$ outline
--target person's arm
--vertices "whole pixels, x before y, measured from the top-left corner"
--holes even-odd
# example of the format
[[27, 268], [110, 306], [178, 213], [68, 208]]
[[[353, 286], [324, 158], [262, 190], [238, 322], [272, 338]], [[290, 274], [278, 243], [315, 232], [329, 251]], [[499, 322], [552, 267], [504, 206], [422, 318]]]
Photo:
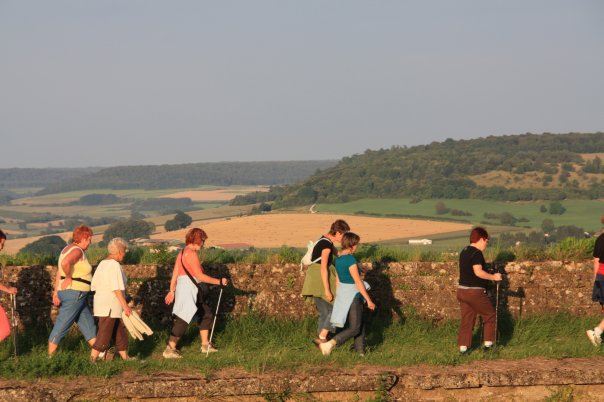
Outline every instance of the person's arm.
[[177, 262], [175, 262], [171, 279], [169, 289], [169, 291], [165, 298], [165, 302], [168, 306], [169, 305], [174, 301], [177, 279], [177, 273], [178, 271], [177, 266]]
[[118, 299], [123, 308], [123, 310], [126, 315], [126, 316], [130, 316], [131, 312], [131, 308], [128, 305], [125, 298], [122, 290], [114, 290], [114, 293]]
[[17, 294], [17, 288], [13, 287], [8, 287], [2, 284], [0, 284], [0, 291], [7, 292], [5, 293], [13, 294], [13, 295]]
[[490, 274], [482, 269], [482, 265], [478, 264], [474, 264], [472, 268], [475, 275], [481, 279], [497, 281], [501, 281], [502, 277], [501, 273]]
[[328, 263], [331, 252], [331, 248], [324, 248], [321, 253], [321, 266], [320, 270], [322, 282], [324, 287], [325, 296], [326, 300], [331, 301], [333, 300], [333, 296], [330, 289], [329, 278]]
[[[69, 250], [63, 259], [61, 265], [61, 267], [65, 275], [65, 278], [62, 283], [61, 290], [68, 288], [72, 283], [72, 267], [82, 258], [83, 254], [80, 250], [75, 247]], [[79, 251], [74, 253], [73, 250]]]
[[206, 274], [205, 273], [202, 267], [198, 256], [196, 252], [189, 252], [184, 258], [187, 269], [189, 269], [190, 274], [199, 281], [210, 284], [226, 286], [228, 284], [228, 280], [225, 278], [214, 278]]
[[60, 300], [58, 297], [58, 293], [60, 286], [60, 271], [61, 270], [57, 269], [55, 277], [55, 284], [52, 299], [53, 305], [57, 306], [57, 308], [60, 304]]
[[598, 257], [594, 257], [593, 262], [594, 260], [593, 271], [593, 280], [595, 281], [599, 268], [600, 263]]
[[361, 294], [367, 302], [369, 309], [373, 311], [376, 307], [372, 300], [369, 296], [367, 291], [360, 277], [358, 268], [356, 263], [349, 267], [349, 271], [352, 277], [357, 288]]

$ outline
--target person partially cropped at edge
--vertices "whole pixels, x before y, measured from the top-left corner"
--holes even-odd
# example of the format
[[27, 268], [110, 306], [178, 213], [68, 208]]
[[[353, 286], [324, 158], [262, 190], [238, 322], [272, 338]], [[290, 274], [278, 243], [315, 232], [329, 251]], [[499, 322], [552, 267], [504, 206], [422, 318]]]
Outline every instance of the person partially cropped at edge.
[[85, 251], [91, 243], [93, 232], [88, 226], [82, 225], [75, 228], [72, 237], [72, 242], [63, 249], [59, 257], [58, 266], [55, 282], [55, 289], [53, 295], [53, 304], [60, 308], [48, 341], [48, 355], [53, 356], [61, 340], [74, 323], [77, 323], [79, 329], [90, 346], [94, 345], [96, 338], [96, 327], [94, 319], [88, 306], [88, 298], [91, 289], [92, 267], [86, 258]]
[[307, 298], [312, 298], [319, 314], [317, 338], [312, 341], [318, 346], [322, 343], [327, 342], [327, 336], [331, 332], [332, 328], [330, 321], [337, 284], [337, 274], [333, 263], [334, 259], [337, 255], [337, 249], [334, 243], [336, 242], [340, 243], [344, 233], [350, 231], [349, 225], [343, 220], [336, 220], [332, 224], [329, 232], [320, 238], [314, 246], [311, 259], [314, 263], [308, 266], [301, 295]]
[[167, 345], [163, 353], [163, 358], [181, 358], [181, 354], [177, 349], [178, 342], [185, 332], [189, 324], [196, 318], [199, 323], [201, 344], [201, 352], [205, 353], [218, 351], [209, 341], [209, 332], [211, 328], [214, 316], [206, 300], [198, 300], [198, 290], [197, 285], [193, 283], [189, 275], [197, 281], [215, 285], [224, 286], [228, 284], [228, 278], [214, 278], [206, 274], [200, 262], [198, 254], [208, 237], [205, 231], [199, 228], [192, 228], [187, 232], [185, 240], [186, 246], [177, 256], [174, 267], [169, 292], [164, 299], [167, 305], [174, 303], [173, 312], [173, 325]]
[[[11, 332], [11, 327], [6, 313], [0, 304], [0, 342], [7, 338]], [[9, 287], [3, 284], [0, 284], [0, 291], [15, 295], [17, 294], [17, 288], [13, 287]], [[2, 251], [7, 237], [5, 233], [0, 229], [0, 251]]]
[[[592, 295], [592, 301], [598, 301], [602, 307], [602, 312], [604, 315], [604, 230], [602, 230], [596, 240], [593, 253], [593, 279], [594, 283]], [[602, 334], [604, 331], [604, 318], [595, 328], [586, 331], [587, 337], [594, 346], [599, 346], [602, 341]], [[604, 226], [604, 215], [601, 218], [601, 222]]]
[[484, 348], [492, 347], [496, 337], [496, 312], [487, 295], [486, 291], [489, 281], [501, 281], [502, 277], [501, 273], [491, 274], [485, 271], [486, 264], [483, 254], [489, 242], [489, 235], [483, 227], [476, 227], [470, 233], [470, 244], [461, 251], [459, 259], [459, 284], [457, 292], [457, 299], [460, 303], [461, 315], [461, 322], [458, 337], [458, 344], [460, 353], [465, 353], [472, 345], [472, 332], [477, 314], [481, 316], [483, 321], [483, 330]]

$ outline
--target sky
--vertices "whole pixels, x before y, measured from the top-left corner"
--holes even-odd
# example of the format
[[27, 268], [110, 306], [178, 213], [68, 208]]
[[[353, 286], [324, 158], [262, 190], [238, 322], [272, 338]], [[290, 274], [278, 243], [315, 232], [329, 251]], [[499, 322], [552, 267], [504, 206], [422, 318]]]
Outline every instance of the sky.
[[604, 2], [600, 0], [416, 0], [201, 1], [115, 0], [0, 0], [0, 167], [72, 167], [168, 164], [202, 162], [336, 159], [374, 149], [427, 144], [434, 141], [525, 133], [604, 132]]

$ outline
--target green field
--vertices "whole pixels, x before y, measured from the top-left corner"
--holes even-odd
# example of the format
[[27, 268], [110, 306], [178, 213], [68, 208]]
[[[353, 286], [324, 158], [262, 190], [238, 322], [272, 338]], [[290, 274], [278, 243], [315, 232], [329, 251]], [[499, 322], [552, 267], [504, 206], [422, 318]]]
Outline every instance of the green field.
[[[28, 196], [14, 200], [8, 205], [0, 206], [0, 219], [6, 221], [1, 224], [1, 228], [15, 235], [31, 237], [39, 235], [48, 229], [48, 223], [37, 219], [40, 214], [46, 213], [59, 217], [52, 224], [60, 225], [63, 218], [80, 216], [94, 218], [126, 218], [130, 216], [133, 208], [133, 202], [140, 200], [156, 198], [179, 192], [198, 191], [226, 191], [237, 194], [250, 190], [250, 186], [208, 186], [199, 187], [156, 190], [132, 189], [99, 189], [69, 192], [39, 196]], [[191, 215], [194, 220], [202, 220], [223, 217], [237, 216], [248, 212], [249, 207], [226, 207], [227, 201], [194, 201], [187, 213]], [[126, 202], [104, 205], [70, 205], [70, 203], [79, 200], [82, 196], [91, 194], [115, 194]], [[172, 217], [174, 213], [166, 214], [160, 210], [136, 208], [146, 215], [148, 220], [163, 228], [164, 222]], [[95, 227], [96, 233], [101, 233], [107, 225]], [[21, 221], [29, 221], [26, 228], [18, 226]], [[22, 189], [22, 194], [30, 194], [34, 189]]]
[[[410, 199], [363, 199], [346, 203], [330, 204], [319, 204], [314, 209], [320, 212], [355, 214], [361, 213], [383, 215], [393, 215], [434, 219], [452, 219], [469, 222], [475, 225], [480, 224], [502, 226], [497, 220], [489, 220], [484, 217], [485, 212], [498, 214], [509, 212], [517, 218], [525, 218], [530, 221], [516, 223], [520, 227], [528, 227], [539, 230], [543, 219], [553, 219], [555, 226], [575, 225], [593, 233], [601, 228], [600, 218], [604, 213], [604, 203], [600, 200], [568, 200], [560, 202], [567, 209], [563, 215], [552, 215], [548, 213], [541, 213], [539, 209], [542, 204], [549, 208], [549, 201], [523, 202], [502, 202], [468, 199], [437, 199], [423, 200], [417, 203], [410, 203]], [[473, 216], [454, 216], [450, 214], [438, 215], [435, 209], [436, 202], [443, 202], [449, 208], [470, 212]]]

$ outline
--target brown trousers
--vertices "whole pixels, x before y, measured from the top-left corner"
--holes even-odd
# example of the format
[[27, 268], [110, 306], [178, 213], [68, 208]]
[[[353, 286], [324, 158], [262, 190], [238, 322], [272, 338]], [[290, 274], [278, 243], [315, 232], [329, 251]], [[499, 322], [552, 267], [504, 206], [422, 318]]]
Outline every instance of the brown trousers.
[[128, 347], [128, 337], [126, 329], [121, 319], [109, 317], [99, 317], [98, 326], [98, 331], [95, 343], [92, 348], [102, 353], [109, 348], [111, 340], [114, 339], [115, 345], [117, 351], [127, 351]]
[[494, 342], [496, 334], [496, 317], [495, 310], [488, 297], [484, 289], [457, 289], [457, 298], [460, 304], [461, 314], [461, 323], [458, 335], [458, 346], [465, 346], [470, 348], [472, 343], [472, 333], [477, 314], [482, 317], [484, 329], [484, 341], [489, 341]]

